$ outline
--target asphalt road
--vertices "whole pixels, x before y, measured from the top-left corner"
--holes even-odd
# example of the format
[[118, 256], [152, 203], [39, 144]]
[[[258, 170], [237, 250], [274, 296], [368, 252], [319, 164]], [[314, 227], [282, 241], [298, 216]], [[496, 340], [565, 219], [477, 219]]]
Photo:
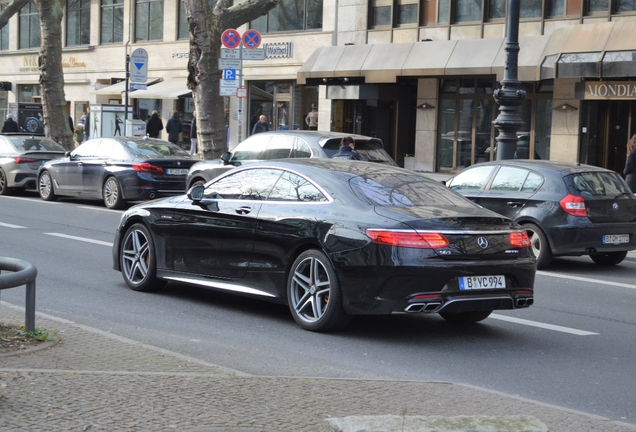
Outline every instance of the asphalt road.
[[[470, 384], [636, 424], [636, 377], [634, 373], [636, 332], [636, 261], [627, 261], [613, 268], [599, 267], [587, 257], [560, 259], [548, 270], [537, 273], [535, 306], [527, 310], [498, 312], [479, 325], [453, 326], [436, 316], [358, 317], [344, 333], [316, 334], [299, 329], [284, 306], [173, 284], [156, 294], [136, 293], [127, 288], [119, 273], [112, 270], [111, 243], [121, 212], [104, 209], [102, 202], [61, 201], [50, 204], [32, 196], [0, 197], [0, 256], [23, 259], [34, 264], [38, 269], [36, 306], [38, 311], [252, 374], [314, 377], [379, 378], [446, 381]], [[1, 291], [0, 300], [24, 306], [24, 288]]]

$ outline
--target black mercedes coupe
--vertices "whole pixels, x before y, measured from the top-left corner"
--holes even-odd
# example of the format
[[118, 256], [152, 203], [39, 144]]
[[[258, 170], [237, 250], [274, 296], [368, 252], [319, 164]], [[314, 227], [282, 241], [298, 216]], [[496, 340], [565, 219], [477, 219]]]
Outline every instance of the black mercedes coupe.
[[532, 305], [536, 264], [526, 232], [509, 219], [474, 204], [457, 193], [419, 173], [396, 167], [364, 162], [323, 159], [295, 159], [258, 162], [229, 171], [204, 185], [195, 186], [185, 195], [147, 202], [133, 207], [124, 213], [116, 233], [113, 250], [114, 267], [134, 291], [154, 291], [169, 282], [199, 286], [288, 304], [293, 317], [302, 328], [313, 331], [329, 331], [343, 329], [355, 314], [436, 313], [450, 322], [473, 323], [487, 318], [494, 310], [524, 308]]

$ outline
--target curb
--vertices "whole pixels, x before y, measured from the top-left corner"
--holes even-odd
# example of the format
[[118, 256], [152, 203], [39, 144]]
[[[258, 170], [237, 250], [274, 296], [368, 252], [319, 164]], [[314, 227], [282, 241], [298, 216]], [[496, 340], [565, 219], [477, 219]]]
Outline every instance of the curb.
[[56, 335], [50, 337], [45, 341], [37, 344], [26, 349], [6, 352], [4, 353], [0, 353], [0, 358], [4, 358], [8, 357], [24, 355], [51, 348], [58, 344], [60, 338]]

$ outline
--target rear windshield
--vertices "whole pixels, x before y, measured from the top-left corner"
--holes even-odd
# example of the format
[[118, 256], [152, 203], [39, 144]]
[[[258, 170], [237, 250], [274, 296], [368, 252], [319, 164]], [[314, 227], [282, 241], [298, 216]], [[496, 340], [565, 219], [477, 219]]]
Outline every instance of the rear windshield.
[[[362, 161], [366, 161], [392, 164], [394, 163], [392, 159], [386, 151], [384, 150], [381, 142], [375, 140], [371, 141], [355, 140], [355, 150], [360, 156]], [[323, 148], [328, 158], [330, 158], [337, 153], [340, 147], [341, 138], [327, 140]]]
[[29, 151], [60, 151], [64, 152], [65, 150], [62, 146], [50, 139], [42, 137], [8, 137], [9, 140], [13, 146], [18, 152]]
[[420, 175], [407, 173], [403, 174], [394, 174], [386, 176], [374, 176], [373, 179], [362, 177], [355, 177], [350, 182], [352, 188], [359, 195], [364, 197], [373, 205], [388, 207], [437, 206], [447, 206], [470, 207], [472, 203], [460, 195], [441, 184]]
[[613, 198], [625, 194], [632, 195], [628, 186], [618, 174], [613, 172], [588, 172], [586, 173], [578, 173], [570, 175], [565, 178], [571, 193], [578, 195], [584, 198], [598, 198], [609, 197]]
[[158, 142], [141, 140], [137, 141], [128, 140], [123, 143], [131, 152], [137, 156], [149, 157], [164, 156], [189, 156], [189, 153], [176, 145], [166, 142], [156, 141]]

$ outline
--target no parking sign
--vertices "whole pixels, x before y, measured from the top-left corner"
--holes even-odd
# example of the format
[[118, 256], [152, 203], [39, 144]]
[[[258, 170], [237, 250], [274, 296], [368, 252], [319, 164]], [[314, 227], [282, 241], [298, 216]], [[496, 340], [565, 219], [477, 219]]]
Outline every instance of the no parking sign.
[[248, 29], [243, 35], [242, 40], [244, 48], [251, 49], [255, 49], [259, 47], [261, 43], [261, 36], [259, 32], [252, 29]]
[[223, 32], [221, 37], [222, 43], [224, 47], [230, 49], [234, 49], [239, 46], [241, 41], [241, 37], [239, 33], [234, 29], [228, 29]]

